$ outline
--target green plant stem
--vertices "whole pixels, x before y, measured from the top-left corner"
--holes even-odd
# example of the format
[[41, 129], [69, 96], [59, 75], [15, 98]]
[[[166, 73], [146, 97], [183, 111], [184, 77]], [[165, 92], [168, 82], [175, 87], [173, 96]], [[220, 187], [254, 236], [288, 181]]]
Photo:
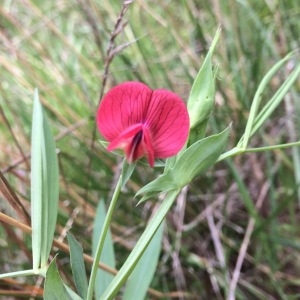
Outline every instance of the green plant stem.
[[[259, 85], [254, 97], [251, 107], [244, 135], [243, 135], [238, 144], [238, 148], [239, 147], [246, 149], [250, 138], [253, 134], [253, 128], [257, 119], [257, 112], [262, 98], [263, 92], [270, 81], [274, 75], [283, 65], [285, 63], [295, 54], [294, 50], [287, 55], [281, 60], [274, 65], [264, 77]], [[286, 87], [283, 89], [284, 93], [281, 92], [280, 98], [277, 93], [275, 98], [279, 100], [275, 101], [272, 97], [270, 103], [275, 103], [276, 108], [283, 97], [283, 96], [287, 91], [290, 87], [285, 81], [281, 87], [281, 88]], [[295, 81], [293, 79], [290, 84], [291, 84]], [[295, 71], [297, 77], [298, 71]], [[263, 123], [266, 119], [263, 114], [264, 119]]]
[[236, 155], [244, 153], [245, 150], [241, 148], [237, 147], [235, 147], [230, 150], [220, 155], [217, 161], [217, 162], [221, 161], [230, 157], [236, 156]]
[[150, 242], [153, 236], [164, 219], [166, 215], [170, 209], [176, 197], [180, 190], [173, 190], [169, 192], [151, 220], [140, 238], [116, 276], [115, 277], [102, 296], [101, 300], [113, 299], [125, 282], [130, 275], [136, 265]]
[[217, 161], [219, 161], [218, 162], [228, 158], [231, 157], [241, 154], [250, 153], [262, 152], [288, 148], [298, 146], [300, 146], [300, 141], [298, 141], [296, 142], [288, 143], [284, 144], [268, 146], [255, 148], [251, 148], [243, 149], [238, 147], [234, 147], [234, 148], [222, 154]]
[[9, 277], [10, 278], [22, 276], [26, 276], [39, 275], [44, 272], [39, 273], [41, 272], [39, 271], [43, 269], [39, 269], [35, 270], [31, 269], [32, 270], [27, 270], [12, 272], [8, 273], [0, 274], [0, 279], [7, 278]]
[[300, 141], [298, 141], [296, 142], [288, 143], [284, 144], [269, 146], [255, 148], [251, 148], [245, 149], [243, 153], [246, 153], [261, 152], [275, 150], [287, 148], [298, 146], [300, 146]]
[[88, 287], [87, 296], [86, 300], [92, 300], [95, 282], [96, 277], [98, 269], [98, 266], [101, 254], [103, 248], [106, 235], [109, 228], [109, 227], [113, 213], [121, 190], [122, 184], [122, 175], [120, 175], [119, 179], [116, 186], [114, 193], [112, 197], [104, 223], [103, 228], [100, 235], [96, 251], [92, 267], [89, 284]]

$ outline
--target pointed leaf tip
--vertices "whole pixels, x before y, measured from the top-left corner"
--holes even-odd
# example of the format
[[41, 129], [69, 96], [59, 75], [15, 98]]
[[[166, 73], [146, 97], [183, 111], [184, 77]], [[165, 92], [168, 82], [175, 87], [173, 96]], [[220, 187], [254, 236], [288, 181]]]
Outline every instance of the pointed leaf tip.
[[48, 268], [46, 273], [46, 277], [44, 285], [44, 299], [47, 300], [59, 299], [60, 300], [69, 300], [71, 299], [67, 291], [59, 274], [56, 264], [56, 258], [54, 258], [51, 262]]
[[[215, 35], [214, 39], [208, 52], [201, 67], [199, 72], [196, 77], [193, 84], [188, 101], [187, 106], [190, 118], [190, 128], [192, 129], [201, 126], [202, 122], [209, 118], [214, 106], [215, 90], [215, 74], [213, 74], [211, 58], [215, 47], [220, 35], [220, 27]], [[206, 127], [206, 123], [202, 125]]]
[[83, 256], [83, 251], [81, 246], [75, 238], [70, 232], [67, 232], [67, 236], [68, 242], [70, 249], [70, 259], [72, 271], [73, 276], [76, 288], [79, 294], [82, 298], [85, 298], [87, 294], [88, 285], [85, 268]]
[[173, 174], [172, 173], [167, 171], [167, 172], [163, 174], [151, 182], [146, 185], [142, 188], [136, 193], [135, 197], [137, 197], [143, 194], [145, 195], [142, 198], [138, 203], [139, 204], [152, 197], [153, 197], [162, 192], [166, 192], [177, 189], [179, 188], [173, 178]]

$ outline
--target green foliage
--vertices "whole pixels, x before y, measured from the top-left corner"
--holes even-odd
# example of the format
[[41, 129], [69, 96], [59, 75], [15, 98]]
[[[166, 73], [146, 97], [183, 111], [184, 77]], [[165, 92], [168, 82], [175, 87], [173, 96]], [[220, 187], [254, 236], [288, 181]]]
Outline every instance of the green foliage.
[[173, 177], [178, 186], [182, 188], [187, 184], [191, 182], [195, 177], [204, 172], [210, 167], [213, 166], [225, 148], [227, 144], [230, 130], [230, 126], [222, 132], [218, 134], [210, 136], [199, 141], [195, 143], [189, 147], [183, 152], [179, 156], [174, 168], [169, 171], [173, 173]]
[[85, 299], [87, 292], [88, 283], [87, 281], [86, 274], [83, 257], [83, 251], [81, 246], [78, 242], [70, 232], [67, 233], [68, 242], [70, 249], [70, 260], [74, 281], [75, 285], [78, 292], [81, 297], [81, 298]]
[[48, 123], [39, 100], [38, 92], [36, 89], [34, 99], [33, 119], [32, 128], [31, 175], [31, 209], [32, 231], [33, 270], [46, 266], [50, 252], [53, 240], [56, 223], [58, 207], [59, 179], [57, 158], [54, 140]]
[[144, 194], [140, 202], [147, 200], [154, 195], [154, 192], [164, 192], [172, 190], [180, 189], [191, 182], [195, 177], [204, 172], [215, 163], [223, 151], [227, 143], [230, 127], [229, 127], [220, 133], [200, 140], [189, 147], [180, 153], [173, 167], [167, 169], [162, 175], [139, 190], [136, 195], [137, 196]]
[[265, 75], [257, 89], [251, 107], [247, 124], [244, 135], [242, 137], [238, 145], [239, 146], [240, 144], [242, 149], [246, 149], [249, 142], [250, 137], [264, 124], [271, 114], [280, 103], [295, 81], [298, 77], [300, 73], [300, 63], [297, 64], [294, 70], [288, 77], [275, 94], [267, 103], [261, 110], [258, 114], [260, 104], [262, 99], [263, 93], [267, 86], [270, 82], [276, 72], [296, 54], [293, 52], [287, 55], [273, 66], [266, 75]]
[[[101, 232], [103, 228], [104, 222], [106, 215], [106, 211], [104, 201], [100, 199], [97, 209], [94, 222], [94, 226], [92, 238], [92, 252], [94, 257], [96, 252], [98, 242]], [[115, 268], [115, 256], [113, 242], [110, 230], [108, 230], [104, 243], [102, 252], [100, 257], [100, 261], [110, 267]], [[114, 276], [111, 274], [101, 269], [97, 271], [95, 286], [95, 293], [96, 299], [99, 299], [105, 290], [112, 280]]]
[[[93, 140], [94, 118], [105, 76], [104, 92], [117, 83], [128, 80], [143, 81], [153, 88], [167, 88], [177, 93], [186, 101], [189, 97], [192, 85], [204, 61], [219, 25], [221, 29], [220, 38], [211, 58], [211, 65], [219, 67], [217, 72], [212, 72], [216, 84], [214, 110], [202, 128], [191, 134], [192, 144], [205, 136], [214, 136], [232, 123], [231, 133], [226, 152], [219, 157], [213, 170], [193, 179], [188, 185], [184, 200], [174, 200], [176, 205], [169, 204], [166, 232], [159, 265], [151, 286], [164, 300], [174, 295], [184, 298], [225, 299], [236, 267], [242, 265], [235, 291], [236, 299], [299, 299], [299, 228], [299, 142], [299, 57], [297, 53], [287, 59], [266, 83], [265, 77], [288, 53], [299, 48], [299, 1], [228, 1], [180, 0], [174, 5], [169, 1], [133, 1], [119, 26], [121, 33], [115, 40], [116, 49], [128, 44], [110, 63], [108, 74], [104, 76], [109, 41], [121, 7], [121, 1], [53, 1], [4, 1], [0, 8], [1, 29], [0, 44], [0, 132], [1, 138], [0, 169], [26, 209], [30, 208], [30, 165], [32, 109], [32, 92], [36, 86], [59, 152], [60, 190], [59, 214], [64, 217], [57, 220], [56, 236], [63, 236], [65, 227], [72, 223], [72, 231], [75, 237], [85, 236], [81, 240], [86, 254], [91, 253], [91, 227], [94, 221], [99, 198], [109, 200], [120, 169], [118, 158]], [[110, 226], [115, 240], [116, 268], [120, 268], [137, 240], [157, 201], [146, 202], [136, 207], [135, 193], [162, 173], [159, 168], [149, 169], [139, 162], [128, 182], [123, 188]], [[0, 277], [43, 274], [45, 269], [38, 269], [40, 260], [34, 254], [34, 270], [14, 271], [32, 267], [30, 234], [20, 234], [20, 230], [1, 220], [4, 239], [0, 240]], [[20, 290], [27, 299], [36, 288], [36, 276], [30, 276], [25, 278], [28, 289], [17, 282], [1, 282], [1, 296], [20, 297]], [[20, 222], [14, 209], [7, 200], [9, 195], [1, 194], [0, 211]], [[134, 254], [113, 283], [113, 287], [125, 285], [120, 276], [130, 271], [140, 253], [134, 250]], [[173, 167], [178, 159], [174, 157], [166, 161], [166, 170]], [[67, 278], [71, 278], [71, 270], [63, 266]], [[79, 296], [64, 286], [73, 299]], [[150, 290], [146, 298], [155, 297]], [[85, 263], [89, 274], [91, 266]], [[253, 224], [253, 232], [247, 228]], [[239, 257], [245, 250], [245, 257]]]
[[102, 295], [100, 299], [102, 300], [106, 299], [110, 299], [114, 297], [119, 291], [130, 275], [138, 263], [149, 244], [152, 238], [167, 214], [175, 200], [179, 190], [171, 190], [168, 194], [158, 209], [141, 236], [133, 249], [117, 274], [111, 283]]
[[46, 273], [46, 277], [44, 285], [44, 299], [47, 300], [70, 300], [72, 299], [69, 295], [67, 291], [59, 274], [56, 264], [56, 259], [53, 259], [48, 268]]
[[155, 273], [157, 266], [161, 249], [164, 227], [164, 223], [162, 223], [152, 238], [148, 246], [128, 279], [125, 288], [123, 296], [123, 300], [129, 300], [133, 299], [137, 300], [141, 300], [145, 299], [145, 296]]

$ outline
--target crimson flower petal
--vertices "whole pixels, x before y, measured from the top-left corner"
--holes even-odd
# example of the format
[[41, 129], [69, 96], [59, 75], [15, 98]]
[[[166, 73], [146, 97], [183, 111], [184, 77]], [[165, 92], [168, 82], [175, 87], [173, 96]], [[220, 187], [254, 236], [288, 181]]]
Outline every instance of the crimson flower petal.
[[151, 137], [149, 131], [146, 129], [144, 129], [144, 138], [143, 143], [145, 151], [145, 153], [147, 156], [149, 164], [152, 168], [154, 166], [154, 162], [155, 156], [154, 149], [151, 141]]
[[152, 137], [153, 148], [155, 149], [154, 157], [162, 158], [166, 158], [174, 155], [178, 153], [186, 142], [189, 130], [189, 117], [184, 103], [179, 96], [172, 92], [160, 89], [153, 91], [151, 102], [148, 109], [146, 122], [150, 129], [150, 133]]
[[97, 113], [97, 120], [98, 128], [101, 133], [110, 143], [108, 147], [109, 151], [119, 148], [124, 149], [125, 154], [129, 162], [133, 162], [143, 156], [147, 157], [150, 166], [154, 166], [154, 158], [166, 158], [174, 155], [178, 153], [186, 142], [189, 131], [189, 118], [187, 110], [183, 101], [175, 94], [167, 90], [160, 89], [152, 91], [149, 87], [142, 83], [136, 82], [127, 82], [116, 86], [107, 93], [102, 100]]
[[98, 128], [104, 138], [110, 141], [116, 138], [124, 130], [130, 126], [139, 123], [144, 123], [146, 112], [151, 99], [152, 91], [149, 87], [144, 84], [137, 82], [125, 82], [114, 87], [106, 94], [102, 100], [98, 110], [97, 119]]
[[120, 133], [117, 137], [112, 140], [108, 146], [107, 150], [110, 151], [111, 151], [117, 148], [123, 148], [135, 137], [138, 132], [142, 131], [143, 127], [143, 124], [135, 124], [120, 132]]

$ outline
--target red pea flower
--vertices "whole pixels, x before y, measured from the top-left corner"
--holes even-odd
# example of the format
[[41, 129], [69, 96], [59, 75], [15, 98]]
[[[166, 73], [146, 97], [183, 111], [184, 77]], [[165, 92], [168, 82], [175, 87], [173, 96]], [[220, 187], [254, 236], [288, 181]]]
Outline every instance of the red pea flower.
[[127, 160], [131, 163], [146, 155], [150, 166], [153, 167], [155, 158], [165, 158], [170, 157], [178, 153], [186, 142], [189, 131], [189, 116], [185, 105], [181, 98], [172, 92], [164, 89], [152, 90], [144, 84], [139, 82], [125, 82], [114, 87], [104, 96], [98, 109], [97, 116], [97, 123], [99, 131], [109, 143], [107, 150], [111, 151], [117, 148], [124, 149]]

